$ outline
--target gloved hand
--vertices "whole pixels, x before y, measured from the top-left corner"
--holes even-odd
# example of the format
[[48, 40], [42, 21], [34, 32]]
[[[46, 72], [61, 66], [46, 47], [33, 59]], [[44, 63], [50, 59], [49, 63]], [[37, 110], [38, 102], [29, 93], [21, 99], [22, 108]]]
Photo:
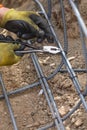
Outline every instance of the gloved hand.
[[49, 42], [53, 42], [54, 40], [53, 41], [53, 36], [48, 25], [47, 21], [43, 18], [37, 13], [32, 11], [17, 11], [13, 9], [9, 9], [5, 14], [1, 21], [0, 26], [12, 32], [16, 33], [18, 37], [25, 39], [28, 39], [37, 38], [38, 42], [40, 42], [46, 38], [48, 41]]
[[[15, 49], [16, 50], [20, 48], [20, 44], [15, 43], [11, 43], [5, 42], [7, 43], [3, 42], [0, 42], [0, 66], [5, 66], [14, 64], [18, 62], [21, 58], [21, 56], [17, 56], [15, 53]], [[8, 37], [7, 38], [2, 35], [0, 35], [0, 40], [5, 40], [9, 38], [11, 39], [12, 38]]]

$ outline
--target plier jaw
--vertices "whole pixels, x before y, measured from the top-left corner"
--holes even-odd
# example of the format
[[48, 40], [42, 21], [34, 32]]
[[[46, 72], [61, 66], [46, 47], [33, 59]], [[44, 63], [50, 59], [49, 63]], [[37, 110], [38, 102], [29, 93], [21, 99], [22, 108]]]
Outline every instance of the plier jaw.
[[43, 46], [43, 52], [47, 52], [52, 54], [56, 54], [61, 52], [60, 48], [53, 46]]

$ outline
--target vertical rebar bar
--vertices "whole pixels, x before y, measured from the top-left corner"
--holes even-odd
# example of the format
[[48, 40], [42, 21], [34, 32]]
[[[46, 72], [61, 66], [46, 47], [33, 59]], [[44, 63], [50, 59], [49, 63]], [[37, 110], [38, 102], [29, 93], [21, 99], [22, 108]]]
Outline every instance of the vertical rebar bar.
[[[46, 79], [39, 64], [39, 63], [35, 54], [32, 54], [31, 56], [35, 67], [36, 69], [36, 71], [40, 80], [42, 88], [44, 92], [46, 98], [51, 111], [53, 115], [54, 121], [55, 119], [55, 124], [58, 130], [65, 130], [64, 126], [59, 113], [56, 105], [53, 97], [50, 89]], [[52, 108], [51, 106], [52, 103]]]
[[1, 73], [0, 75], [0, 81], [2, 89], [5, 99], [8, 109], [11, 119], [14, 129], [14, 130], [18, 130], [16, 122], [12, 109], [9, 99], [7, 95], [7, 94], [4, 83], [2, 79]]
[[78, 20], [82, 30], [86, 37], [87, 39], [87, 28], [83, 20], [79, 11], [78, 10], [78, 9], [75, 4], [73, 0], [68, 0], [76, 16]]

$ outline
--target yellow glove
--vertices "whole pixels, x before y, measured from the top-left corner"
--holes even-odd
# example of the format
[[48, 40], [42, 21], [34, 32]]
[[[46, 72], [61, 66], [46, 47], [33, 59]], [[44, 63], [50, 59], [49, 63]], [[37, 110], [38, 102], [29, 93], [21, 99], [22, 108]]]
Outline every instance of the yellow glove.
[[5, 66], [14, 64], [18, 62], [21, 58], [21, 56], [17, 56], [15, 53], [15, 49], [16, 50], [20, 48], [20, 44], [14, 43], [15, 44], [11, 43], [6, 43], [0, 42], [0, 66]]
[[13, 9], [9, 9], [2, 18], [1, 23], [0, 21], [0, 25], [1, 27], [6, 29], [17, 34], [17, 36], [24, 39], [28, 39], [37, 38], [37, 39], [39, 43], [41, 39], [41, 41], [44, 40], [45, 38], [49, 41], [47, 42], [53, 42], [53, 37], [52, 35], [49, 27], [47, 21], [43, 18], [37, 13], [32, 11], [17, 11]]

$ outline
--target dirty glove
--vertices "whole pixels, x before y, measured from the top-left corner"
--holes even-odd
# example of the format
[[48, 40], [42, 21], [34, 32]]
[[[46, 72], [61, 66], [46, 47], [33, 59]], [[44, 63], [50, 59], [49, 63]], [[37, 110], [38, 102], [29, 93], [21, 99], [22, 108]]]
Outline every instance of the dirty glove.
[[[14, 64], [18, 62], [21, 58], [21, 56], [17, 56], [15, 53], [15, 50], [18, 50], [20, 47], [20, 45], [16, 43], [11, 43], [5, 42], [7, 43], [3, 42], [0, 42], [0, 66], [5, 66]], [[6, 40], [10, 38], [11, 39], [10, 37], [5, 37], [2, 35], [0, 35], [0, 40]]]
[[43, 18], [37, 13], [32, 11], [17, 11], [13, 9], [9, 9], [5, 14], [2, 19], [0, 26], [12, 32], [16, 33], [18, 37], [25, 39], [31, 39], [36, 37], [38, 41], [39, 42], [40, 42], [46, 38], [48, 41], [49, 42], [53, 42], [53, 35], [52, 35], [49, 27], [48, 26], [47, 21]]

